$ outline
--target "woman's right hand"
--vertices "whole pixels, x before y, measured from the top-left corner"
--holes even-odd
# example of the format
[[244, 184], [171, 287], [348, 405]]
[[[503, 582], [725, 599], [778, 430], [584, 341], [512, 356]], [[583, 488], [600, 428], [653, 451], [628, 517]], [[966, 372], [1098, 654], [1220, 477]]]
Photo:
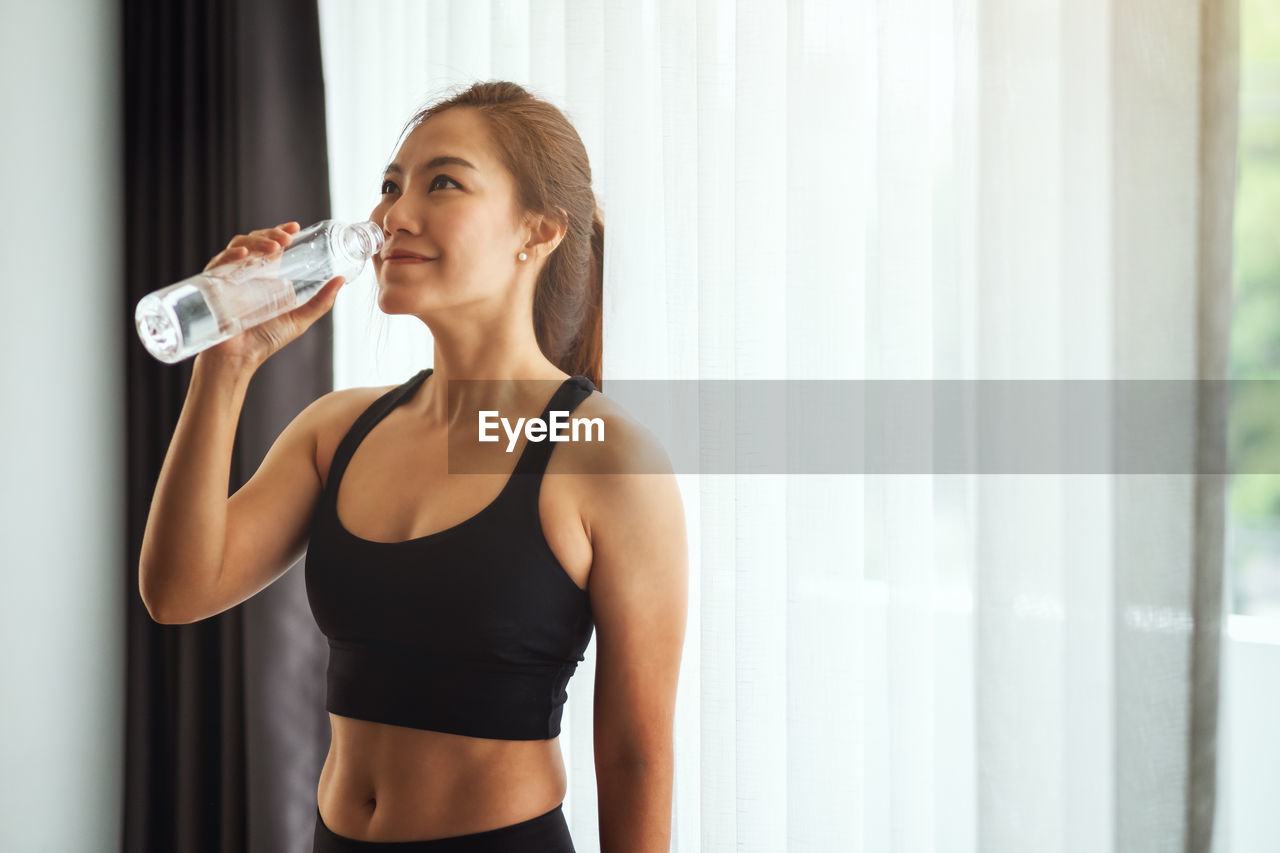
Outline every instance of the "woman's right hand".
[[[338, 291], [345, 282], [341, 275], [328, 281], [310, 299], [300, 306], [247, 329], [197, 354], [197, 359], [224, 361], [255, 369], [271, 356], [300, 335], [333, 306]], [[244, 260], [252, 256], [270, 257], [283, 251], [300, 227], [296, 220], [271, 228], [255, 230], [246, 235], [235, 235], [224, 250], [214, 256], [204, 268], [206, 272], [215, 267]]]

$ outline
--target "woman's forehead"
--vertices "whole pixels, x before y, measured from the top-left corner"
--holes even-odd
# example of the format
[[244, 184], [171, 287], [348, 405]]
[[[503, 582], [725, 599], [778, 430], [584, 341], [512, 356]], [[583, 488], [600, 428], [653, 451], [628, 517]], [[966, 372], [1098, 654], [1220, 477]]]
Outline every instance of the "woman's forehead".
[[393, 162], [405, 170], [439, 158], [455, 158], [463, 160], [472, 165], [480, 172], [487, 173], [493, 170], [495, 162], [489, 149], [488, 130], [482, 118], [476, 111], [460, 108], [453, 108], [428, 119], [408, 134], [402, 143]]

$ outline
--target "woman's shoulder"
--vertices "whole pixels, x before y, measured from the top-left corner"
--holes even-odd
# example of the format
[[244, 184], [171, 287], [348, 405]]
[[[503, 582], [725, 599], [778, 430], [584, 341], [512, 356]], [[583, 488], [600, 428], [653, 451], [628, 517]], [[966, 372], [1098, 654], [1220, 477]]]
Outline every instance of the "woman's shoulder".
[[327, 482], [327, 471], [338, 445], [363, 412], [377, 400], [400, 385], [394, 384], [383, 386], [360, 386], [334, 390], [323, 395], [307, 407], [311, 420], [311, 428], [315, 437], [315, 454], [316, 466], [322, 482]]
[[[629, 530], [666, 531], [674, 544], [682, 541], [679, 531], [684, 512], [680, 489], [667, 451], [656, 434], [638, 418], [608, 396], [594, 392], [573, 410], [571, 417], [599, 418], [603, 424], [603, 441], [570, 441], [573, 471], [584, 475], [575, 479], [580, 517], [594, 553], [592, 573], [646, 572], [648, 568], [630, 559], [613, 559], [602, 555], [639, 553], [628, 545]], [[625, 588], [614, 583], [613, 589]]]
[[341, 426], [345, 421], [345, 426], [349, 428], [357, 417], [375, 401], [401, 385], [398, 384], [380, 386], [360, 386], [333, 390], [323, 395], [312, 404], [317, 421], [324, 426]]
[[572, 442], [576, 461], [575, 470], [582, 473], [603, 474], [671, 474], [672, 468], [667, 452], [654, 432], [617, 402], [594, 389], [572, 412], [571, 419], [598, 420], [602, 428], [583, 431], [593, 439]]

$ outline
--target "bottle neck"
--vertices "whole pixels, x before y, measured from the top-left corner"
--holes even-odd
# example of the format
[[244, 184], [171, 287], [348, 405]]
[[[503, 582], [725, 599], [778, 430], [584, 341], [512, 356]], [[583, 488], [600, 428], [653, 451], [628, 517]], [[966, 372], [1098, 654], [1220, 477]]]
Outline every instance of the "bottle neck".
[[385, 240], [383, 230], [373, 221], [363, 221], [340, 226], [334, 246], [352, 262], [362, 264], [382, 249]]

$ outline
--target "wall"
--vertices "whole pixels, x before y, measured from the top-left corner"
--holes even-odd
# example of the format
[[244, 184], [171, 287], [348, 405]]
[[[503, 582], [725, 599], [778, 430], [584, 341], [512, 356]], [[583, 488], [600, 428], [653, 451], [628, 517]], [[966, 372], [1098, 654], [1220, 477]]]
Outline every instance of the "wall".
[[0, 14], [0, 188], [0, 245], [5, 253], [0, 295], [0, 648], [0, 850], [102, 852], [118, 849], [123, 713], [123, 451], [123, 355], [133, 328], [120, 299], [121, 215], [118, 13], [116, 4], [72, 0], [6, 1]]

